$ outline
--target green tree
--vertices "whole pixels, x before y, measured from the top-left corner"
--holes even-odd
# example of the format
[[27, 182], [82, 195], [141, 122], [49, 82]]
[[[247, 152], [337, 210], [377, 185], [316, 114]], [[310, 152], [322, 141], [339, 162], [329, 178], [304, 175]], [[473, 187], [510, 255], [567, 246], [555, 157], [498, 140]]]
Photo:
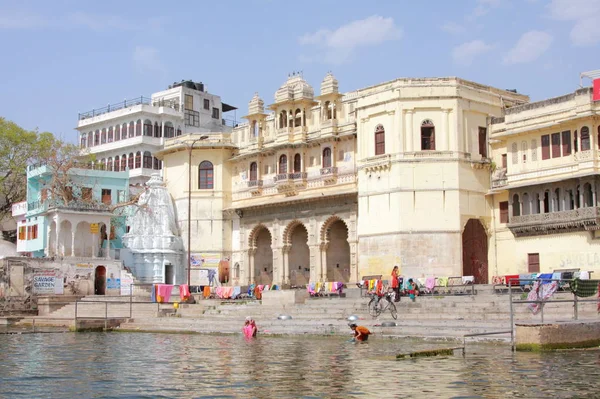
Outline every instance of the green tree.
[[27, 191], [26, 176], [27, 165], [40, 161], [47, 157], [49, 152], [58, 141], [51, 133], [25, 130], [13, 122], [0, 117], [0, 223], [12, 216], [12, 204], [25, 200]]

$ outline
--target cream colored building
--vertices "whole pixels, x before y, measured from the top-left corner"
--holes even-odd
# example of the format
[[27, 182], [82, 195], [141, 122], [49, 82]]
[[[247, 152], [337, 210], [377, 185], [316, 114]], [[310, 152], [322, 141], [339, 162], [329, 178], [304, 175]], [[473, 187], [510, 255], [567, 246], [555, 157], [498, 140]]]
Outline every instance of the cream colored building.
[[[189, 226], [191, 233], [191, 251], [230, 260], [229, 282], [241, 285], [251, 282], [294, 286], [317, 281], [355, 282], [365, 275], [381, 274], [387, 277], [395, 263], [401, 267], [402, 274], [413, 277], [474, 275], [477, 282], [487, 282], [491, 275], [488, 271], [488, 231], [492, 223], [490, 203], [485, 198], [490, 186], [490, 161], [488, 157], [487, 128], [489, 117], [501, 115], [504, 107], [518, 105], [529, 101], [526, 96], [455, 78], [398, 79], [348, 93], [339, 93], [337, 80], [329, 73], [321, 83], [319, 96], [300, 75], [293, 75], [276, 91], [274, 103], [267, 108], [257, 94], [249, 103], [247, 122], [234, 128], [232, 133], [208, 133], [205, 138], [192, 134], [166, 141], [164, 150], [156, 156], [164, 160], [164, 178], [175, 200], [184, 240]], [[187, 210], [189, 180], [191, 184], [191, 225]], [[191, 165], [187, 157], [194, 139]]]
[[576, 268], [600, 273], [600, 230], [598, 203], [600, 152], [600, 104], [592, 102], [592, 88], [582, 88], [570, 94], [507, 109], [503, 117], [491, 119], [490, 140], [493, 158], [497, 167], [492, 176], [492, 188], [488, 197], [494, 208], [490, 255], [490, 263], [494, 275], [500, 275]]

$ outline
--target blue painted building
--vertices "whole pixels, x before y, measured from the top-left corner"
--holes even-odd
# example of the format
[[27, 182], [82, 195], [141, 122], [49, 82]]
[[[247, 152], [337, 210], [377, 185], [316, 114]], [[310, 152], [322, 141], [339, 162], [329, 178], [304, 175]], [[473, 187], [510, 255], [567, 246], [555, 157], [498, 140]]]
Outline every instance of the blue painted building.
[[17, 249], [20, 253], [29, 254], [34, 257], [54, 256], [67, 257], [118, 258], [118, 253], [122, 245], [121, 238], [126, 232], [125, 218], [112, 210], [113, 205], [125, 202], [129, 199], [129, 186], [128, 173], [80, 168], [73, 168], [68, 171], [70, 191], [72, 199], [67, 204], [60, 198], [52, 198], [51, 191], [52, 171], [48, 165], [39, 164], [28, 167], [27, 176], [27, 210], [18, 222], [18, 238]]

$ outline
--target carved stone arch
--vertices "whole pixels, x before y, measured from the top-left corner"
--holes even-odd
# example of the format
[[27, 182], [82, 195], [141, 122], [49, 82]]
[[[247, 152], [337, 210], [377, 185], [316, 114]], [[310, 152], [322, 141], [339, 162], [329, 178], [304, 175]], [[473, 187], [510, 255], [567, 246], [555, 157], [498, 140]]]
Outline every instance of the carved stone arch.
[[325, 220], [321, 227], [320, 232], [319, 238], [320, 238], [321, 245], [325, 244], [326, 245], [329, 240], [328, 233], [329, 229], [333, 223], [337, 221], [341, 221], [345, 225], [348, 230], [349, 233], [350, 231], [349, 226], [347, 222], [340, 217], [336, 215], [332, 215]]
[[282, 240], [283, 239], [282, 245], [285, 246], [289, 246], [291, 245], [291, 241], [292, 233], [294, 232], [295, 228], [299, 226], [299, 225], [303, 225], [307, 232], [309, 231], [305, 223], [304, 223], [297, 219], [294, 219], [294, 220], [289, 223], [288, 223], [283, 232]]
[[431, 127], [435, 126], [432, 120], [430, 119], [426, 119], [422, 121], [421, 126], [424, 127]]
[[263, 224], [259, 222], [250, 232], [248, 238], [248, 247], [251, 248], [256, 248], [256, 239], [258, 235], [262, 229], [266, 229], [269, 233], [272, 240], [273, 236], [273, 235], [270, 229]]

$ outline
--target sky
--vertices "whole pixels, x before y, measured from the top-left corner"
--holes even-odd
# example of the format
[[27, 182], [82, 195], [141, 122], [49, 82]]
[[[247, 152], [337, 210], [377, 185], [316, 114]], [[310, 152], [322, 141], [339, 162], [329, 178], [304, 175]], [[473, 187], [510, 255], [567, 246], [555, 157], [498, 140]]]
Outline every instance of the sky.
[[166, 89], [171, 83], [185, 79], [204, 82], [208, 91], [221, 96], [223, 101], [238, 107], [237, 119], [246, 114], [248, 103], [256, 91], [268, 105], [274, 102], [274, 92], [284, 83], [290, 73], [301, 71], [317, 94], [323, 78], [329, 70], [337, 77], [342, 93], [401, 77], [455, 76], [504, 89], [515, 89], [536, 101], [573, 92], [579, 87], [580, 73], [600, 68], [600, 0], [373, 0], [369, 1], [327, 0], [294, 2], [281, 0], [175, 1], [14, 1], [0, 0], [0, 115], [25, 128], [51, 132], [64, 140], [75, 142], [78, 113]]

